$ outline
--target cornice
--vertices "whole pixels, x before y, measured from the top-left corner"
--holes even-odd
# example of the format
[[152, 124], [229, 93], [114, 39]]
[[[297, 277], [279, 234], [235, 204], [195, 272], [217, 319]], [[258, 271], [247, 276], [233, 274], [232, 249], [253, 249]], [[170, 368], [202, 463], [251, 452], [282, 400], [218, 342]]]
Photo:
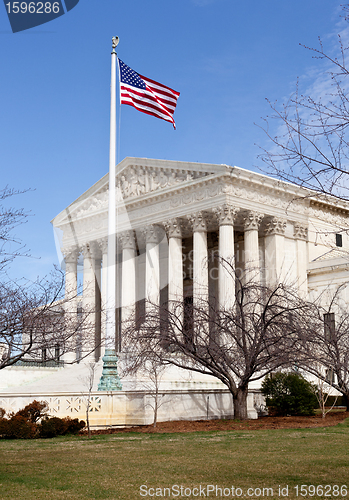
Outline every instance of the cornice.
[[[290, 206], [290, 211], [299, 212], [305, 212], [307, 208], [303, 204], [298, 202], [297, 205], [290, 199], [281, 198], [274, 193], [270, 193], [268, 186], [257, 186], [258, 190], [250, 181], [246, 182], [240, 179], [238, 183], [233, 183], [230, 175], [224, 174], [215, 174], [182, 183], [176, 186], [169, 187], [158, 191], [149, 192], [136, 198], [125, 200], [120, 208], [121, 213], [126, 211], [130, 213], [141, 208], [147, 208], [149, 213], [153, 212], [153, 207], [164, 201], [170, 200], [170, 206], [174, 208], [182, 205], [186, 205], [222, 194], [234, 196], [237, 199], [249, 200], [265, 205], [273, 206], [285, 211]], [[80, 210], [78, 219], [71, 218], [70, 222], [74, 222], [85, 219], [89, 219], [98, 215], [106, 213], [107, 209], [107, 205], [98, 207], [98, 202], [91, 202], [91, 207], [96, 208], [92, 215], [88, 209], [83, 214]], [[237, 207], [242, 208], [246, 208], [241, 206], [236, 202]]]
[[[132, 222], [134, 213], [140, 210], [142, 215], [175, 209], [189, 205], [205, 205], [205, 201], [217, 197], [221, 197], [220, 204], [225, 196], [225, 201], [243, 210], [255, 209], [262, 210], [267, 214], [266, 207], [270, 207], [269, 214], [281, 216], [284, 212], [290, 220], [302, 219], [304, 222], [310, 215], [320, 219], [326, 219], [331, 223], [335, 220], [348, 225], [349, 205], [337, 200], [321, 200], [310, 197], [310, 191], [283, 181], [278, 181], [261, 174], [225, 165], [198, 164], [186, 162], [176, 162], [164, 160], [155, 160], [140, 158], [126, 158], [117, 167], [117, 174], [119, 178], [122, 172], [129, 168], [158, 169], [170, 172], [196, 172], [193, 179], [182, 179], [173, 185], [144, 193], [136, 197], [123, 200], [119, 210], [119, 214], [127, 212]], [[108, 208], [108, 175], [104, 177], [82, 195], [64, 211], [52, 221], [54, 225], [65, 229], [69, 224], [80, 225], [91, 224], [95, 230], [102, 227]], [[343, 220], [339, 221], [338, 217], [342, 216]]]

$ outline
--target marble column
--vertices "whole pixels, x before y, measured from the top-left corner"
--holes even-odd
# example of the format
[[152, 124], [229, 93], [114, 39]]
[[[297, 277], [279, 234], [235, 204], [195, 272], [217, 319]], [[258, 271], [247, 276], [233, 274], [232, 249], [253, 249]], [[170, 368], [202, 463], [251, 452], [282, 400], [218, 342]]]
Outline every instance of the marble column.
[[275, 285], [284, 282], [288, 270], [285, 267], [285, 240], [284, 236], [286, 227], [286, 220], [278, 217], [272, 217], [267, 220], [265, 231], [265, 257], [266, 279], [268, 285]]
[[168, 301], [183, 302], [183, 266], [182, 243], [182, 235], [181, 222], [177, 219], [172, 219], [165, 223], [168, 236], [168, 290]]
[[244, 251], [245, 273], [245, 279], [246, 283], [252, 280], [260, 281], [259, 245], [258, 236], [258, 230], [263, 217], [263, 215], [253, 211], [248, 211], [244, 217]]
[[65, 266], [65, 297], [68, 301], [71, 298], [76, 298], [77, 294], [77, 262], [79, 254], [79, 249], [74, 247], [64, 252]]
[[82, 307], [84, 318], [81, 340], [81, 354], [85, 362], [91, 362], [95, 361], [95, 356], [96, 342], [98, 335], [98, 324], [100, 324], [100, 310], [99, 289], [98, 282], [100, 282], [100, 264], [96, 261], [99, 256], [97, 246], [92, 243], [84, 245], [83, 250], [83, 296]]
[[297, 270], [298, 291], [301, 296], [305, 298], [308, 292], [307, 271], [308, 260], [307, 249], [307, 245], [308, 229], [306, 226], [299, 223], [294, 223], [294, 237], [296, 241]]
[[76, 246], [63, 252], [65, 260], [65, 301], [64, 308], [68, 323], [68, 327], [71, 331], [71, 337], [65, 341], [65, 345], [60, 347], [63, 349], [62, 361], [69, 363], [76, 361], [76, 339], [77, 317], [77, 262], [79, 254], [79, 250]]
[[219, 293], [218, 291], [219, 307], [222, 309], [231, 310], [235, 302], [235, 262], [234, 239], [234, 224], [238, 210], [237, 208], [227, 205], [223, 205], [215, 210], [219, 223], [219, 271], [218, 275]]
[[207, 226], [206, 221], [202, 212], [200, 212], [188, 217], [192, 225], [193, 233], [193, 301], [194, 305], [199, 306], [201, 305], [205, 307], [208, 305], [209, 292], [208, 285], [208, 257], [207, 234]]
[[121, 301], [122, 309], [121, 313], [122, 329], [123, 329], [125, 322], [131, 319], [135, 319], [136, 289], [136, 245], [133, 230], [128, 230], [120, 235], [120, 239], [122, 247], [122, 280]]
[[145, 288], [146, 310], [151, 308], [153, 304], [155, 306], [160, 306], [160, 266], [159, 243], [159, 228], [155, 225], [149, 225], [144, 231], [146, 242], [146, 270], [145, 274], [146, 284]]
[[178, 320], [178, 325], [183, 323], [184, 306], [183, 265], [182, 230], [181, 223], [179, 219], [175, 218], [164, 223], [168, 238], [168, 309], [175, 319]]
[[102, 255], [101, 283], [101, 288], [100, 286], [101, 294], [101, 338], [100, 355], [101, 359], [104, 356], [105, 352], [106, 325], [106, 312], [105, 308], [106, 304], [107, 284], [107, 278], [108, 268], [107, 264], [108, 246], [108, 239], [109, 238], [105, 237], [98, 240], [99, 247]]

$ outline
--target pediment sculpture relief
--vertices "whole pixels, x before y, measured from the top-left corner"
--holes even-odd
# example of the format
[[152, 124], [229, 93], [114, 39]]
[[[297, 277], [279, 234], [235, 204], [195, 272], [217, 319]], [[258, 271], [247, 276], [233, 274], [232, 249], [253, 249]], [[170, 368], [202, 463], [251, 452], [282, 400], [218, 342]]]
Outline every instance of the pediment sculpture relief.
[[81, 207], [76, 211], [75, 216], [76, 217], [84, 216], [87, 212], [93, 212], [105, 209], [108, 205], [108, 191], [105, 190], [96, 194], [92, 197], [85, 201]]
[[195, 179], [209, 174], [205, 172], [183, 171], [185, 170], [178, 171], [163, 169], [146, 169], [140, 166], [135, 167], [130, 167], [120, 174], [117, 184], [122, 193], [124, 199], [138, 196], [161, 189], [164, 189], [186, 181], [194, 180]]
[[[145, 168], [141, 166], [133, 166], [126, 169], [119, 174], [116, 179], [116, 187], [119, 188], [119, 201], [140, 196], [147, 193], [177, 185], [183, 182], [190, 181], [210, 174], [207, 172], [200, 172], [185, 170], [175, 170], [155, 168]], [[75, 217], [83, 217], [88, 213], [107, 209], [108, 205], [108, 189], [105, 187], [102, 192], [97, 193], [83, 203], [75, 213]]]

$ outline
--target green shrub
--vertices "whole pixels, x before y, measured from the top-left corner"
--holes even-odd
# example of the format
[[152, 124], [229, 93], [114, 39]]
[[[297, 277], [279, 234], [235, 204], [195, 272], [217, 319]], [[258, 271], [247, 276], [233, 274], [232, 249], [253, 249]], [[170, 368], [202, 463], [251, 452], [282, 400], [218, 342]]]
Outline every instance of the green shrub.
[[40, 402], [36, 400], [34, 400], [34, 401], [26, 406], [21, 410], [18, 411], [16, 415], [19, 415], [24, 417], [28, 421], [34, 423], [38, 422], [41, 419], [47, 414], [48, 410], [48, 406], [46, 402]]
[[61, 418], [47, 416], [48, 407], [46, 403], [34, 400], [34, 401], [19, 411], [15, 414], [10, 414], [9, 418], [5, 418], [5, 411], [0, 408], [0, 437], [14, 439], [26, 439], [38, 437], [51, 438], [60, 435], [73, 434], [77, 434], [81, 429], [85, 427], [85, 422], [76, 418], [72, 419], [69, 417]]
[[5, 414], [4, 410], [0, 408], [0, 435], [5, 438], [14, 439], [28, 439], [36, 437], [38, 434], [37, 421], [45, 415], [48, 409], [46, 402], [39, 402], [35, 400], [34, 401], [19, 411], [15, 414], [10, 414], [10, 418], [4, 418]]
[[82, 420], [76, 419], [78, 418], [72, 419], [70, 417], [66, 417], [61, 420], [64, 420], [66, 424], [67, 428], [65, 434], [78, 434], [86, 425], [86, 423]]
[[284, 373], [280, 372], [275, 374], [266, 376], [262, 384], [261, 390], [266, 399], [266, 403], [270, 415], [278, 415], [282, 416], [289, 415], [314, 415], [314, 410], [318, 405], [312, 384], [305, 379], [299, 373]]
[[55, 417], [49, 418], [49, 417], [43, 419], [39, 425], [39, 433], [40, 437], [45, 438], [50, 438], [55, 437], [58, 435], [63, 435], [65, 432], [66, 426], [62, 418]]
[[29, 421], [23, 416], [17, 413], [9, 419], [2, 419], [1, 426], [1, 436], [12, 439], [29, 439], [34, 438], [37, 434], [37, 428], [36, 424]]
[[8, 429], [8, 419], [1, 417], [0, 420], [0, 436], [3, 437], [7, 435]]
[[77, 434], [81, 429], [85, 427], [85, 422], [81, 420], [75, 419], [71, 419], [68, 417], [63, 418], [53, 417], [48, 417], [43, 419], [38, 427], [40, 437], [45, 438], [50, 438], [55, 437], [60, 435], [73, 434]]

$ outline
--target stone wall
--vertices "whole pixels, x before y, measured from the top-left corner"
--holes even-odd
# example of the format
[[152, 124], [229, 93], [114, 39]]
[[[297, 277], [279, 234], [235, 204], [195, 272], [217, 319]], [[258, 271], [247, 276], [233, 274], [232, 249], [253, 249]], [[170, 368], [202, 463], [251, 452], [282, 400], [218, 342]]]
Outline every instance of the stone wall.
[[[90, 424], [92, 428], [98, 428], [139, 425], [148, 425], [153, 422], [154, 395], [148, 391], [119, 391], [117, 392], [92, 392], [90, 398]], [[158, 412], [158, 421], [220, 419], [233, 417], [233, 404], [231, 394], [226, 390], [168, 390], [159, 392], [158, 400], [160, 405]], [[2, 394], [0, 398], [0, 407], [8, 412], [16, 412], [34, 400], [47, 402], [50, 416], [78, 418], [86, 421], [86, 411], [88, 398], [88, 394], [65, 393]], [[257, 418], [257, 413], [254, 407], [254, 394], [252, 390], [248, 397], [248, 418]]]

